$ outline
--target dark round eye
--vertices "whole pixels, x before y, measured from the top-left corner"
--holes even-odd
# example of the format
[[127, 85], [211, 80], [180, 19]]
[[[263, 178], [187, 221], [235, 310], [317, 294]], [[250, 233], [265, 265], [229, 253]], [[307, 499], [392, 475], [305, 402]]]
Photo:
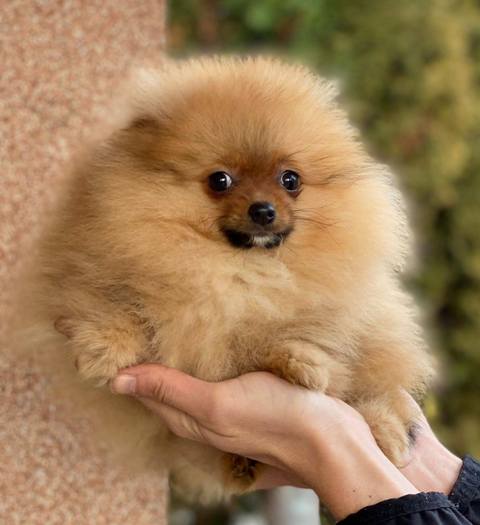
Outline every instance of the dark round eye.
[[288, 191], [292, 192], [298, 190], [300, 183], [300, 176], [295, 172], [291, 170], [286, 170], [281, 174], [280, 178], [280, 182], [283, 187]]
[[218, 171], [211, 174], [208, 178], [208, 182], [209, 186], [213, 191], [218, 192], [223, 192], [229, 189], [233, 182], [231, 176], [227, 173], [222, 171]]

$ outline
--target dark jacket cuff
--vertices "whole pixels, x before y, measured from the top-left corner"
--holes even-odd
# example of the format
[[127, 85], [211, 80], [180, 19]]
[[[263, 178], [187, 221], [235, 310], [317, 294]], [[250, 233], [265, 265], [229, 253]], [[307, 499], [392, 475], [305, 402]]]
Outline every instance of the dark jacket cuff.
[[475, 525], [480, 524], [480, 463], [469, 456], [465, 456], [459, 476], [449, 496], [450, 501], [456, 506], [461, 513]]
[[[401, 518], [416, 514], [437, 511], [441, 509], [446, 509], [453, 514], [457, 514], [455, 506], [444, 494], [432, 492], [430, 493], [421, 493], [410, 495], [406, 495], [397, 499], [386, 500], [371, 506], [366, 507], [342, 520], [338, 525], [368, 525], [406, 523], [435, 523], [435, 521], [410, 519], [402, 520]], [[450, 523], [462, 523], [463, 520], [458, 521], [454, 518]]]

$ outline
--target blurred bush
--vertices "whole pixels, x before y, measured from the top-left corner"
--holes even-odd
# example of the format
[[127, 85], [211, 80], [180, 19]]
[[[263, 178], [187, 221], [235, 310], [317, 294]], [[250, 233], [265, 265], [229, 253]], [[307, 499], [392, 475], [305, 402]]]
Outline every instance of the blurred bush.
[[435, 345], [443, 355], [445, 363], [445, 379], [435, 398], [428, 400], [427, 409], [447, 443], [459, 453], [467, 452], [480, 456], [480, 403], [478, 386], [480, 378], [480, 5], [476, 0], [211, 0], [173, 0], [170, 5], [170, 43], [173, 52], [206, 51], [271, 51], [305, 61], [325, 75], [341, 79], [345, 101], [355, 122], [364, 130], [370, 148], [377, 157], [394, 166], [407, 193], [411, 197], [415, 225], [419, 236], [420, 267], [412, 282], [426, 308], [435, 336]]

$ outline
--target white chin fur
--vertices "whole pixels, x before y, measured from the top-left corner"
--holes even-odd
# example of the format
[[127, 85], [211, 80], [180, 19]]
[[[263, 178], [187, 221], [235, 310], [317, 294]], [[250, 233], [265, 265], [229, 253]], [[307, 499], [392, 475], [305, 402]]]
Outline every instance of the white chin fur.
[[253, 235], [252, 238], [252, 244], [255, 246], [261, 247], [265, 247], [268, 243], [272, 242], [272, 236], [266, 235], [261, 235], [263, 236], [257, 235]]

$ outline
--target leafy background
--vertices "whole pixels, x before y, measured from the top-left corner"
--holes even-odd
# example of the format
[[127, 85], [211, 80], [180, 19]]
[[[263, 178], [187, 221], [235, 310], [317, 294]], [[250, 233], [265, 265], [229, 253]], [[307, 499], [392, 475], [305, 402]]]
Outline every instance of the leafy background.
[[[444, 441], [459, 454], [469, 453], [480, 456], [480, 404], [478, 383], [480, 372], [480, 3], [474, 0], [171, 0], [169, 8], [170, 52], [179, 56], [196, 52], [269, 52], [307, 63], [325, 76], [338, 79], [342, 88], [342, 100], [353, 120], [363, 131], [367, 144], [374, 155], [394, 167], [411, 202], [413, 223], [418, 236], [418, 266], [409, 281], [424, 307], [434, 346], [443, 359], [444, 375], [440, 385], [427, 401], [426, 411]], [[230, 523], [226, 510], [217, 523]], [[205, 523], [216, 523], [212, 514]]]

